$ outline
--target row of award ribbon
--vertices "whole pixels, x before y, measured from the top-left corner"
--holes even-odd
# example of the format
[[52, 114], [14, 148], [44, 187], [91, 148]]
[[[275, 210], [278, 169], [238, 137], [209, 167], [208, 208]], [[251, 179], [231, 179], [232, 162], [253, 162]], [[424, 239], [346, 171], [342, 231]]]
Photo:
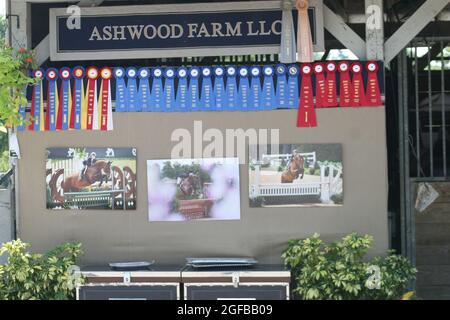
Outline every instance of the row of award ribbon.
[[[315, 96], [315, 108], [330, 107], [345, 107], [378, 106], [382, 104], [378, 80], [378, 65], [375, 61], [366, 63], [341, 61], [337, 63], [333, 62], [293, 65], [225, 67], [155, 68], [102, 68], [90, 67], [86, 70], [82, 67], [56, 69], [38, 70], [33, 73], [37, 81], [33, 88], [30, 115], [33, 123], [28, 128], [35, 131], [80, 129], [93, 130], [111, 130], [113, 126], [112, 121], [112, 103], [111, 80], [115, 78], [115, 112], [148, 112], [219, 111], [250, 111], [280, 109], [296, 109], [302, 107], [300, 94], [307, 93], [304, 99], [307, 103], [310, 95]], [[43, 86], [43, 80], [47, 81], [47, 95], [44, 113]], [[21, 108], [21, 112], [25, 118], [25, 109]], [[98, 91], [98, 81], [100, 81], [100, 90]], [[314, 86], [312, 80], [313, 75], [315, 79]]]

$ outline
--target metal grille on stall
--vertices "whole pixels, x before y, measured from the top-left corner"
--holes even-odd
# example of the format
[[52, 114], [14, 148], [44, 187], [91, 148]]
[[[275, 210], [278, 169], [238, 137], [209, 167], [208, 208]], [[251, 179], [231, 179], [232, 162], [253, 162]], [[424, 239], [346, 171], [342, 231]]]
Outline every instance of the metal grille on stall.
[[450, 170], [450, 126], [450, 38], [427, 38], [412, 42], [398, 57], [399, 127], [400, 149], [399, 156], [401, 208], [403, 250], [417, 265], [419, 272], [417, 283], [420, 296], [424, 298], [450, 298], [450, 283], [443, 275], [445, 270], [450, 270], [449, 258], [450, 228], [450, 211], [448, 207], [450, 187], [448, 183]]

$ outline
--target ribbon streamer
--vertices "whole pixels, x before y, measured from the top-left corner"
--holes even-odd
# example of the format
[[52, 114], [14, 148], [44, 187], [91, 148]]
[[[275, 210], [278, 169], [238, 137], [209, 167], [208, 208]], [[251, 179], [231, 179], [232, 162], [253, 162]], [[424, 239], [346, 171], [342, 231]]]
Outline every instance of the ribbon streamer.
[[288, 104], [288, 90], [287, 85], [286, 70], [286, 66], [281, 64], [276, 66], [277, 83], [276, 92], [276, 107], [279, 108], [287, 108]]
[[44, 107], [43, 96], [43, 84], [44, 72], [41, 68], [33, 72], [33, 77], [37, 80], [33, 87], [31, 106], [30, 114], [31, 118], [31, 123], [28, 128], [29, 130], [34, 131], [44, 131], [45, 129]]
[[150, 111], [150, 87], [149, 82], [150, 72], [148, 68], [143, 67], [138, 70], [139, 84], [138, 96], [138, 100], [140, 103], [140, 110], [145, 112]]
[[190, 81], [189, 80], [188, 98], [187, 103], [188, 101], [188, 111], [197, 111], [201, 109], [200, 98], [199, 82], [198, 81], [200, 73], [200, 72], [199, 68], [195, 67], [191, 67], [189, 71]]
[[281, 35], [280, 54], [279, 58], [281, 63], [294, 63], [296, 60], [296, 46], [294, 29], [294, 25], [292, 13], [292, 0], [282, 0], [282, 22]]
[[116, 95], [115, 104], [115, 108], [116, 112], [127, 112], [126, 94], [125, 73], [125, 69], [121, 67], [118, 67], [113, 69], [114, 76], [116, 80], [116, 90], [115, 97]]
[[324, 102], [326, 95], [325, 83], [324, 68], [323, 64], [319, 62], [314, 64], [315, 83], [316, 99], [316, 108], [322, 108], [324, 104]]
[[187, 77], [188, 75], [188, 70], [184, 67], [180, 67], [177, 71], [178, 83], [176, 96], [175, 103], [175, 111], [180, 111], [184, 112], [188, 111], [189, 103], [189, 90]]
[[[87, 70], [87, 76], [88, 80], [86, 96], [86, 109], [87, 114], [86, 119], [86, 128], [84, 129], [91, 130], [98, 128], [98, 114], [97, 87], [98, 69], [94, 67], [89, 67]], [[96, 122], [96, 124], [93, 123]]]
[[274, 87], [273, 78], [274, 70], [272, 66], [264, 66], [263, 68], [264, 80], [263, 78], [262, 100], [262, 109], [267, 110], [271, 110], [276, 108], [276, 104], [275, 91]]
[[239, 88], [238, 93], [240, 105], [241, 110], [248, 110], [251, 108], [250, 95], [250, 86], [248, 76], [248, 71], [247, 67], [240, 67], [239, 70], [239, 77], [240, 75], [239, 84]]
[[128, 77], [127, 84], [127, 93], [126, 97], [127, 109], [128, 112], [137, 112], [141, 111], [141, 107], [139, 102], [137, 88], [137, 84], [136, 80], [137, 76], [137, 69], [133, 67], [130, 67], [126, 69], [127, 79]]
[[353, 88], [350, 105], [354, 107], [357, 107], [364, 106], [366, 103], [364, 88], [364, 83], [362, 75], [362, 64], [358, 62], [354, 62], [351, 66], [352, 74], [352, 78]]
[[316, 115], [314, 107], [313, 89], [312, 85], [311, 76], [313, 72], [312, 64], [305, 64], [301, 66], [302, 79], [301, 84], [300, 101], [299, 106], [297, 122], [297, 127], [316, 127], [317, 125]]
[[48, 131], [56, 131], [56, 123], [58, 115], [58, 90], [57, 85], [58, 73], [56, 69], [52, 68], [47, 69], [46, 78], [48, 82], [47, 101], [46, 120], [45, 129]]
[[74, 68], [72, 73], [74, 80], [72, 99], [72, 109], [70, 114], [69, 127], [70, 129], [74, 129], [78, 130], [81, 129], [81, 117], [82, 107], [84, 103], [84, 90], [83, 79], [85, 75], [85, 71], [83, 67], [78, 66]]
[[251, 90], [250, 99], [251, 103], [250, 110], [260, 110], [262, 101], [261, 100], [261, 86], [260, 75], [261, 71], [259, 67], [255, 66], [251, 67], [250, 71], [251, 75], [251, 82], [250, 80]]
[[378, 78], [378, 70], [379, 68], [376, 62], [373, 61], [366, 64], [366, 69], [368, 73], [367, 85], [366, 92], [366, 106], [382, 106], [382, 103]]
[[334, 62], [328, 62], [326, 65], [327, 76], [326, 77], [326, 87], [325, 91], [326, 93], [325, 98], [323, 101], [323, 107], [337, 107], [338, 104], [337, 99], [336, 71], [337, 67]]
[[61, 68], [59, 74], [61, 79], [61, 83], [59, 99], [59, 105], [57, 121], [57, 130], [68, 130], [69, 128], [70, 114], [72, 110], [71, 88], [70, 84], [71, 72], [69, 68]]
[[237, 72], [236, 67], [232, 66], [230, 66], [226, 68], [227, 79], [225, 93], [226, 91], [226, 99], [225, 110], [236, 110], [239, 108], [238, 101], [238, 92], [236, 76]]
[[225, 104], [225, 92], [224, 79], [224, 75], [225, 71], [223, 67], [219, 66], [214, 68], [214, 76], [215, 74], [214, 84], [215, 106], [214, 110], [224, 110]]
[[338, 68], [340, 75], [340, 98], [339, 105], [342, 107], [349, 107], [353, 93], [352, 85], [350, 77], [350, 64], [346, 61], [342, 61], [338, 63]]
[[210, 111], [214, 109], [215, 107], [215, 98], [211, 77], [211, 69], [208, 67], [204, 67], [202, 70], [203, 79], [202, 82], [201, 99], [202, 109], [205, 111]]
[[288, 88], [287, 107], [290, 109], [297, 109], [299, 105], [299, 85], [298, 81], [299, 75], [299, 69], [297, 65], [292, 65], [288, 67]]
[[100, 130], [105, 131], [112, 130], [112, 112], [111, 91], [111, 87], [110, 80], [112, 77], [112, 70], [107, 67], [103, 67], [100, 72], [101, 81], [99, 102], [100, 106], [100, 113], [99, 117], [100, 125]]
[[162, 73], [162, 69], [158, 67], [158, 68], [153, 69], [153, 77], [152, 88], [150, 98], [150, 105], [151, 111], [158, 112], [160, 112], [164, 110], [163, 101], [164, 101], [163, 96]]
[[303, 63], [308, 63], [313, 62], [313, 49], [312, 38], [309, 19], [308, 10], [309, 4], [308, 0], [296, 0], [296, 6], [298, 11], [297, 34], [297, 50], [298, 54], [297, 61]]
[[172, 68], [167, 68], [165, 71], [164, 75], [165, 79], [164, 90], [164, 107], [163, 111], [167, 112], [174, 111], [175, 103], [175, 91], [174, 84], [175, 70]]

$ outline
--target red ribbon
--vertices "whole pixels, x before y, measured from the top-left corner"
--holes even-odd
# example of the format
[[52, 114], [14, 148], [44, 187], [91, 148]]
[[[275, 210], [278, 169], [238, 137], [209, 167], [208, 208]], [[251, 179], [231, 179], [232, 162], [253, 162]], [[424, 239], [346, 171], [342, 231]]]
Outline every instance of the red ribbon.
[[368, 78], [366, 92], [366, 106], [382, 106], [381, 96], [380, 91], [378, 80], [378, 70], [379, 68], [376, 62], [371, 61], [366, 64], [366, 69], [368, 73]]
[[338, 107], [337, 98], [336, 72], [337, 67], [334, 62], [328, 62], [326, 65], [326, 69], [327, 73], [326, 82], [325, 92], [326, 92], [325, 98], [323, 102], [323, 106], [326, 107]]
[[109, 100], [109, 86], [110, 80], [112, 76], [112, 70], [106, 67], [101, 70], [100, 74], [102, 79], [102, 83], [101, 88], [102, 88], [101, 97], [101, 120], [100, 129], [103, 131], [107, 131], [108, 114]]
[[364, 106], [366, 103], [364, 88], [364, 83], [362, 75], [362, 64], [358, 62], [354, 62], [351, 66], [351, 69], [353, 77], [352, 76], [353, 89], [350, 104], [353, 107], [357, 107]]
[[87, 71], [88, 82], [87, 89], [87, 122], [86, 129], [88, 130], [92, 130], [93, 128], [94, 106], [96, 97], [95, 94], [96, 85], [98, 74], [98, 70], [94, 67], [90, 67]]
[[350, 75], [350, 64], [346, 61], [341, 61], [338, 65], [338, 69], [340, 73], [340, 101], [339, 105], [342, 107], [346, 107], [350, 106], [351, 98], [353, 94], [353, 90]]
[[297, 123], [297, 127], [316, 127], [317, 125], [316, 115], [314, 107], [314, 103], [313, 90], [311, 76], [313, 72], [312, 64], [303, 64], [300, 71], [302, 75], [301, 86], [300, 98], [299, 105]]
[[326, 82], [324, 72], [324, 65], [321, 63], [315, 63], [314, 66], [315, 79], [316, 101], [316, 108], [322, 108], [323, 106], [326, 94], [325, 88]]

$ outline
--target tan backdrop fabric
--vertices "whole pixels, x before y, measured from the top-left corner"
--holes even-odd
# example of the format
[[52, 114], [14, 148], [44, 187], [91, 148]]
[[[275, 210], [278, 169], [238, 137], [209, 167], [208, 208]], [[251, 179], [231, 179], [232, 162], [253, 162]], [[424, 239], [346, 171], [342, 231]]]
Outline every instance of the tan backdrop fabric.
[[[161, 263], [183, 263], [186, 256], [252, 256], [264, 263], [281, 263], [280, 255], [289, 239], [310, 236], [316, 231], [328, 240], [333, 240], [353, 231], [371, 234], [376, 238], [371, 254], [383, 254], [388, 247], [387, 198], [387, 164], [384, 108], [334, 108], [317, 111], [319, 127], [310, 129], [298, 129], [295, 125], [297, 110], [248, 112], [170, 113], [146, 113], [114, 114], [114, 132], [26, 132], [18, 134], [22, 156], [19, 165], [19, 237], [33, 244], [33, 250], [46, 250], [63, 241], [81, 241], [86, 249], [82, 264], [99, 264], [111, 261], [136, 260], [156, 260]], [[225, 132], [225, 128], [280, 128], [280, 143], [341, 143], [343, 148], [344, 184], [344, 203], [343, 207], [323, 208], [249, 208], [248, 197], [248, 166], [240, 165], [241, 203], [241, 221], [227, 221], [148, 222], [146, 160], [151, 159], [169, 158], [173, 144], [170, 140], [173, 129], [186, 127], [193, 135], [193, 124], [194, 120], [203, 120], [203, 129], [218, 128]], [[138, 199], [136, 211], [52, 211], [45, 208], [45, 148], [50, 147], [75, 147], [136, 147], [138, 154]]]

